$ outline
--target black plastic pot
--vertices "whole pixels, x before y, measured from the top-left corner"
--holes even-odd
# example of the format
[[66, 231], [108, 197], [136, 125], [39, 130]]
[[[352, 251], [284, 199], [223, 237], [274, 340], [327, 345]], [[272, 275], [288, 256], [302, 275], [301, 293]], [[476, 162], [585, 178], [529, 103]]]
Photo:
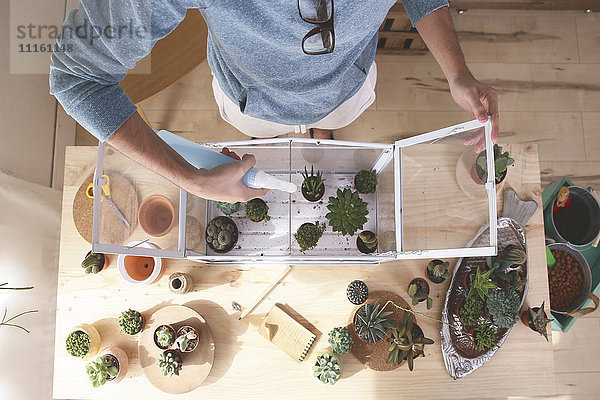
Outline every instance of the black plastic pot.
[[[304, 185], [303, 183], [301, 186], [301, 190], [303, 197], [307, 200], [311, 202], [316, 202], [320, 200], [323, 196], [325, 192], [325, 188], [324, 183], [321, 187], [316, 196], [312, 196], [308, 194]], [[316, 180], [316, 177], [312, 176], [307, 179], [312, 181]]]

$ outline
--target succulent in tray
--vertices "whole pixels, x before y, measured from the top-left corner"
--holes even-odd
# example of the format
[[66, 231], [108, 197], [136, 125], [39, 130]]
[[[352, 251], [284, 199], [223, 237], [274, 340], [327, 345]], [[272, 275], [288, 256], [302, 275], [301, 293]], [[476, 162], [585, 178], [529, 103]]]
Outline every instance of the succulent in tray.
[[492, 274], [493, 270], [488, 270], [484, 272], [477, 268], [470, 290], [470, 294], [472, 293], [477, 295], [482, 299], [480, 300], [485, 300], [488, 295], [489, 291], [495, 289], [498, 285], [490, 279], [490, 275]]
[[312, 368], [313, 372], [313, 376], [323, 383], [334, 385], [341, 377], [343, 367], [341, 359], [329, 349], [318, 351]]
[[371, 171], [367, 170], [360, 170], [355, 176], [354, 180], [355, 186], [358, 192], [365, 194], [372, 193], [376, 192], [377, 180], [376, 174]]
[[305, 223], [300, 226], [294, 236], [298, 244], [299, 244], [300, 250], [303, 253], [314, 248], [317, 244], [322, 235], [326, 228], [325, 224], [320, 224], [317, 220], [314, 224], [310, 223]]
[[349, 352], [353, 344], [353, 340], [351, 335], [347, 328], [341, 327], [337, 327], [329, 332], [328, 337], [328, 341], [334, 353], [339, 354], [344, 354]]
[[270, 220], [270, 216], [268, 214], [269, 208], [267, 204], [263, 200], [259, 198], [255, 198], [245, 203], [245, 210], [247, 218], [254, 222], [260, 222], [264, 220], [266, 222]]
[[441, 283], [449, 277], [449, 262], [445, 262], [441, 260], [435, 259], [429, 262], [427, 266], [426, 272], [427, 276], [432, 282], [437, 283]]
[[303, 196], [309, 201], [314, 202], [320, 200], [324, 194], [325, 190], [324, 181], [325, 181], [322, 177], [322, 172], [318, 170], [315, 175], [313, 165], [309, 175], [306, 165], [304, 171], [302, 174], [304, 180], [301, 187]]
[[527, 325], [533, 330], [537, 332], [544, 337], [548, 342], [547, 325], [553, 320], [547, 318], [547, 315], [544, 310], [545, 302], [542, 302], [542, 305], [539, 307], [529, 307], [525, 313], [525, 317], [523, 322]]
[[424, 337], [421, 329], [413, 322], [413, 315], [405, 311], [400, 322], [395, 321], [390, 332], [390, 336], [387, 340], [390, 344], [386, 362], [395, 365], [399, 365], [403, 360], [407, 360], [409, 370], [412, 371], [414, 366], [414, 359], [420, 356], [424, 356], [424, 349], [425, 345], [433, 344], [434, 340]]
[[327, 207], [329, 211], [326, 215], [330, 225], [334, 231], [340, 232], [344, 235], [352, 235], [357, 231], [362, 229], [367, 220], [366, 216], [368, 216], [367, 203], [361, 200], [357, 193], [345, 188], [344, 190], [338, 189], [336, 197], [329, 197], [329, 203]]
[[97, 359], [86, 365], [86, 373], [94, 388], [104, 385], [106, 382], [116, 378], [119, 372], [118, 363], [115, 357], [109, 354], [107, 354], [97, 358]]
[[174, 375], [178, 376], [182, 368], [182, 358], [178, 351], [172, 350], [167, 350], [162, 352], [158, 358], [157, 364], [158, 366], [165, 376], [170, 377]]
[[173, 328], [167, 325], [161, 325], [155, 330], [154, 335], [156, 344], [162, 349], [166, 349], [174, 343], [175, 339], [175, 332]]
[[[496, 183], [500, 183], [506, 175], [507, 167], [514, 164], [514, 159], [510, 157], [509, 152], [503, 152], [502, 147], [497, 144], [494, 144], [494, 162]], [[477, 173], [482, 182], [487, 180], [487, 165], [486, 152], [485, 150], [478, 154], [476, 161], [476, 167]]]
[[231, 250], [237, 242], [238, 236], [238, 229], [234, 222], [230, 217], [219, 216], [212, 219], [206, 229], [206, 239], [208, 246], [218, 253], [225, 253]]
[[233, 203], [223, 202], [217, 202], [216, 205], [217, 209], [221, 211], [225, 215], [229, 216], [238, 211], [240, 210], [241, 204], [240, 202]]
[[386, 330], [393, 327], [392, 323], [386, 318], [393, 313], [390, 311], [383, 311], [378, 300], [372, 304], [365, 304], [356, 312], [354, 320], [354, 328], [357, 335], [361, 340], [371, 343], [377, 342], [382, 339], [387, 335]]
[[498, 289], [491, 292], [487, 298], [486, 304], [488, 312], [493, 323], [500, 328], [510, 328], [517, 322], [521, 301], [519, 294], [513, 288], [509, 287], [503, 290]]
[[472, 335], [476, 350], [481, 351], [491, 348], [495, 346], [497, 341], [496, 334], [496, 329], [490, 324], [486, 321], [475, 328]]
[[99, 272], [103, 269], [108, 265], [108, 258], [104, 254], [100, 253], [94, 253], [91, 251], [89, 251], [82, 262], [81, 266], [85, 271], [86, 275], [91, 273], [95, 274]]
[[366, 284], [362, 281], [358, 280], [353, 280], [348, 286], [346, 292], [347, 297], [349, 301], [353, 304], [358, 305], [363, 304], [367, 300], [368, 296], [368, 288]]
[[120, 314], [118, 321], [121, 331], [125, 333], [130, 335], [134, 335], [138, 333], [142, 330], [144, 322], [143, 316], [140, 312], [130, 309], [128, 309]]
[[80, 358], [84, 358], [87, 354], [90, 349], [91, 344], [91, 340], [89, 336], [85, 331], [77, 330], [72, 332], [67, 336], [66, 343], [66, 349], [69, 354], [74, 357]]
[[519, 265], [524, 263], [527, 259], [527, 253], [522, 249], [515, 245], [510, 244], [506, 247], [503, 252], [502, 257], [505, 260], [512, 262], [513, 265]]
[[470, 293], [467, 297], [460, 305], [459, 310], [459, 315], [462, 323], [466, 326], [474, 326], [478, 324], [479, 319], [482, 315], [484, 310], [484, 302], [478, 295]]
[[426, 301], [426, 305], [427, 309], [432, 309], [433, 301], [431, 297], [429, 297], [430, 290], [428, 284], [424, 279], [420, 278], [414, 278], [410, 283], [408, 289], [408, 293], [412, 300], [412, 305], [417, 305], [419, 302]]

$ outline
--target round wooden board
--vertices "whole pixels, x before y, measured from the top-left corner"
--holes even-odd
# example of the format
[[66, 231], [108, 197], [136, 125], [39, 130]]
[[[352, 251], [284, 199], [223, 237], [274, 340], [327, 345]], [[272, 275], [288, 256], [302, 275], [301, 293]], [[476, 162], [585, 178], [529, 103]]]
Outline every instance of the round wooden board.
[[[210, 327], [201, 315], [188, 307], [176, 305], [165, 307], [157, 311], [148, 319], [139, 339], [138, 346], [139, 359], [145, 375], [152, 384], [163, 392], [174, 394], [188, 393], [201, 385], [209, 375], [213, 364], [214, 358], [215, 345]], [[164, 324], [173, 325], [175, 331], [184, 325], [190, 325], [197, 329], [200, 337], [200, 341], [196, 349], [190, 353], [182, 353], [183, 363], [179, 376], [166, 377], [156, 364], [158, 357], [162, 352], [154, 343], [153, 335], [157, 327]]]
[[[359, 339], [354, 329], [353, 323], [355, 314], [362, 305], [359, 305], [354, 308], [350, 316], [347, 327], [353, 339], [354, 343], [351, 349], [351, 353], [365, 366], [376, 371], [389, 371], [397, 368], [405, 362], [395, 366], [386, 362], [390, 345], [386, 339], [382, 339], [374, 343], [368, 343]], [[378, 291], [369, 293], [368, 298], [365, 304], [371, 304], [378, 300], [382, 308], [387, 301], [391, 300], [399, 306], [410, 309], [409, 305], [398, 295], [392, 292], [386, 291]], [[385, 311], [394, 311], [388, 318], [399, 322], [405, 312], [397, 308], [390, 304], [386, 307]]]
[[[130, 223], [131, 227], [128, 230], [106, 203], [102, 202], [101, 211], [102, 216], [101, 220], [100, 231], [101, 242], [105, 244], [116, 244], [121, 245], [125, 243], [127, 238], [133, 233], [137, 225], [137, 221], [138, 201], [136, 191], [130, 182], [122, 176], [114, 172], [107, 172], [110, 181], [111, 197], [113, 202]], [[79, 188], [75, 196], [73, 203], [73, 217], [76, 228], [79, 233], [87, 242], [92, 243], [93, 203], [93, 199], [88, 198], [85, 193], [89, 184], [93, 178], [93, 174], [85, 179]]]

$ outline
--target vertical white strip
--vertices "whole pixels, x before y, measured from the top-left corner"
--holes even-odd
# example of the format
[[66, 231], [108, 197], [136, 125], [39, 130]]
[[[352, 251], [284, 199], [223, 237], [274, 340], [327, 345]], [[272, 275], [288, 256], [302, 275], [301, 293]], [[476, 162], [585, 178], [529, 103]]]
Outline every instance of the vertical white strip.
[[93, 178], [93, 192], [94, 196], [93, 205], [92, 237], [92, 251], [99, 252], [97, 248], [100, 243], [99, 232], [101, 214], [101, 200], [102, 192], [101, 185], [98, 185], [99, 181], [98, 178], [102, 176], [103, 172], [104, 150], [105, 144], [99, 141], [97, 157], [97, 163]]
[[179, 221], [178, 244], [178, 251], [181, 253], [180, 258], [185, 257], [186, 243], [186, 236], [187, 214], [187, 197], [188, 193], [184, 190], [180, 188], [179, 216]]
[[488, 173], [486, 185], [489, 207], [489, 226], [490, 246], [495, 248], [497, 254], [497, 210], [496, 197], [495, 176], [494, 145], [492, 141], [491, 134], [492, 127], [491, 124], [491, 117], [488, 117], [488, 120], [485, 124], [484, 129], [485, 133], [487, 166]]

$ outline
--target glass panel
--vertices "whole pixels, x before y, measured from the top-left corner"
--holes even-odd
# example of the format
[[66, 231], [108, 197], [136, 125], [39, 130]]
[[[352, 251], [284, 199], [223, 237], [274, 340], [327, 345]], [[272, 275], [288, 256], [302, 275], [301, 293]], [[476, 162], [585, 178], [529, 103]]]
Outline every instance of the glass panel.
[[316, 22], [317, 23], [324, 22], [330, 19], [332, 11], [332, 0], [298, 0], [298, 8], [301, 15], [304, 19]]
[[[324, 181], [324, 196], [314, 203], [306, 199], [300, 190], [291, 195], [291, 213], [292, 255], [302, 255], [297, 241], [293, 235], [302, 224], [319, 222], [326, 225], [326, 230], [314, 249], [306, 251], [306, 256], [321, 256], [325, 257], [346, 256], [356, 256], [361, 254], [357, 248], [356, 240], [360, 230], [353, 235], [343, 235], [338, 232], [334, 232], [325, 216], [329, 212], [327, 208], [329, 196], [336, 196], [337, 189], [347, 188], [355, 192], [354, 181], [355, 174], [362, 169], [371, 170], [382, 153], [382, 148], [370, 148], [366, 143], [364, 147], [355, 146], [349, 147], [336, 145], [309, 143], [292, 143], [291, 156], [291, 179], [300, 189], [304, 179], [302, 175], [306, 166], [309, 173], [313, 166], [315, 173], [322, 171]], [[360, 199], [367, 203], [368, 215], [362, 230], [371, 230], [374, 234], [378, 232], [377, 220], [378, 192], [370, 194], [359, 194]]]
[[333, 37], [331, 31], [327, 30], [318, 32], [306, 38], [303, 43], [304, 50], [309, 53], [319, 53], [331, 49], [333, 44]]
[[[103, 164], [103, 174], [109, 178], [110, 196], [101, 202], [100, 212], [97, 216], [99, 225], [98, 244], [126, 246], [130, 245], [137, 241], [146, 241], [159, 249], [177, 251], [178, 244], [180, 189], [165, 179], [130, 159], [109, 146], [105, 145]], [[126, 227], [119, 214], [121, 214], [130, 226]], [[128, 253], [127, 248], [121, 248], [121, 253]]]
[[465, 145], [473, 135], [478, 135], [483, 139], [483, 128], [478, 128], [473, 130], [448, 136], [440, 139], [401, 148], [402, 235], [403, 251], [446, 249], [467, 247], [468, 242], [474, 237], [482, 226], [489, 222], [489, 207], [487, 190], [476, 174], [475, 163], [478, 155], [474, 145]]
[[197, 255], [206, 254], [206, 248], [205, 233], [206, 225], [205, 225], [207, 209], [207, 202], [205, 199], [197, 197], [191, 194], [187, 193], [186, 216], [186, 250], [193, 252]]
[[378, 240], [378, 252], [396, 251], [395, 218], [395, 211], [394, 200], [395, 196], [394, 175], [393, 163], [390, 158], [390, 161], [384, 168], [378, 176], [377, 193], [377, 218]]

